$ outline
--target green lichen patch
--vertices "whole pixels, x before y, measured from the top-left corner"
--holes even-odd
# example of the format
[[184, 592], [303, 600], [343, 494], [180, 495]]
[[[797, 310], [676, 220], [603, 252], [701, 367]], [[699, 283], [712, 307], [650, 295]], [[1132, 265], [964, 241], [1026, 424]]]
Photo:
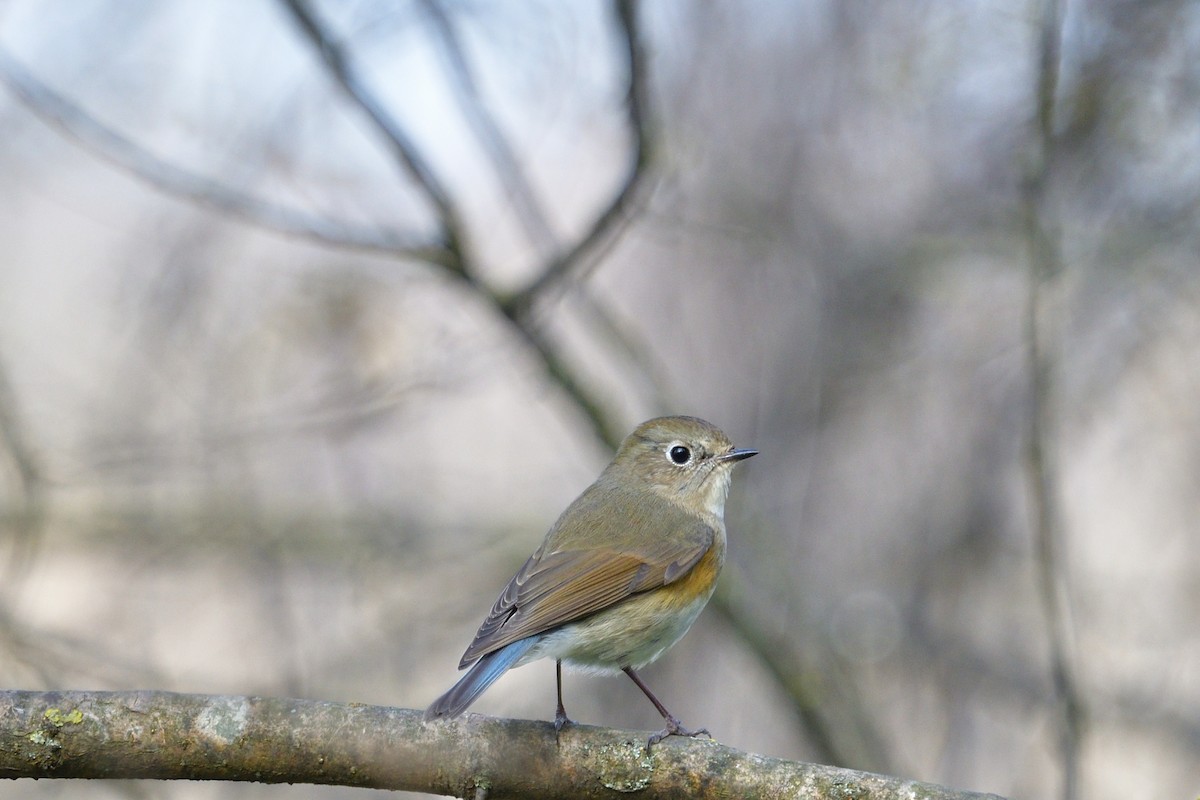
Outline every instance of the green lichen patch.
[[58, 708], [53, 707], [46, 710], [43, 715], [46, 720], [56, 728], [61, 728], [65, 725], [70, 724], [74, 725], [82, 723], [84, 718], [82, 712], [77, 708], [65, 714]]

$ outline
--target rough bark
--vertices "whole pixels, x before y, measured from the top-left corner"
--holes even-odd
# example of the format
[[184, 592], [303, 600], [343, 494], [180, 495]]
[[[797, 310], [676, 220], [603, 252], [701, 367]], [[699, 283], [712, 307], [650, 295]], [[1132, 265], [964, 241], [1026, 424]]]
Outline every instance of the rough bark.
[[421, 712], [406, 709], [280, 698], [195, 695], [153, 691], [107, 692], [56, 692], [0, 691], [0, 778], [117, 778], [213, 780], [331, 784], [494, 798], [609, 798], [636, 793], [642, 798], [777, 797], [808, 798], [982, 798], [986, 796], [949, 790], [935, 785], [745, 753], [708, 740], [668, 739], [646, 752], [646, 733], [573, 725], [556, 739], [551, 723], [468, 716], [453, 722], [426, 723]]

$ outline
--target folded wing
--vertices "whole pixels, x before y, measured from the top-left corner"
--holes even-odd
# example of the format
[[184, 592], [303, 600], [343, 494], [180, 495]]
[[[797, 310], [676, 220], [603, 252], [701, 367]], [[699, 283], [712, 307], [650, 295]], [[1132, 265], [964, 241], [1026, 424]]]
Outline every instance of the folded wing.
[[[696, 517], [682, 512], [662, 518], [661, 507], [653, 529], [632, 513], [614, 521], [610, 515], [592, 515], [584, 496], [561, 518], [543, 544], [508, 583], [461, 659], [460, 668], [465, 668], [480, 657], [526, 637], [546, 632], [609, 607], [635, 594], [663, 586], [683, 577], [715, 543], [715, 529]], [[635, 526], [634, 535], [604, 536], [605, 527], [616, 524]], [[586, 543], [615, 541], [624, 542], [620, 546], [590, 547]], [[566, 525], [573, 535], [555, 535]]]

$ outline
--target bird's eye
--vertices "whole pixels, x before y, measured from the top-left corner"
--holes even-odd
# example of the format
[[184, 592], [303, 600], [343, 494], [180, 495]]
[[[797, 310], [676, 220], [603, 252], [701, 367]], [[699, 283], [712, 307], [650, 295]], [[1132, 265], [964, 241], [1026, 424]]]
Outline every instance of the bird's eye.
[[691, 460], [692, 454], [690, 448], [678, 444], [671, 447], [668, 452], [668, 456], [673, 463], [677, 465], [685, 465]]

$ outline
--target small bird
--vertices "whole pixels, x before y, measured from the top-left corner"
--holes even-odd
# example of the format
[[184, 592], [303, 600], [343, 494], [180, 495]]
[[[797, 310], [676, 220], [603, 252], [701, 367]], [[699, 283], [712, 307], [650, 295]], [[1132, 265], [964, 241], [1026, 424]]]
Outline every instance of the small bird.
[[692, 416], [655, 417], [635, 428], [597, 480], [570, 505], [551, 528], [543, 542], [504, 588], [460, 661], [459, 669], [472, 668], [428, 708], [425, 719], [458, 717], [507, 670], [542, 658], [555, 658], [557, 685], [556, 732], [569, 722], [562, 699], [562, 663], [605, 675], [623, 671], [642, 690], [665, 720], [667, 727], [649, 737], [647, 748], [670, 735], [708, 735], [707, 729], [686, 730], [635, 672], [655, 660], [687, 632], [711, 596], [725, 558], [726, 534], [723, 516], [733, 464], [757, 454], [755, 449], [735, 449], [726, 435], [712, 424]]

